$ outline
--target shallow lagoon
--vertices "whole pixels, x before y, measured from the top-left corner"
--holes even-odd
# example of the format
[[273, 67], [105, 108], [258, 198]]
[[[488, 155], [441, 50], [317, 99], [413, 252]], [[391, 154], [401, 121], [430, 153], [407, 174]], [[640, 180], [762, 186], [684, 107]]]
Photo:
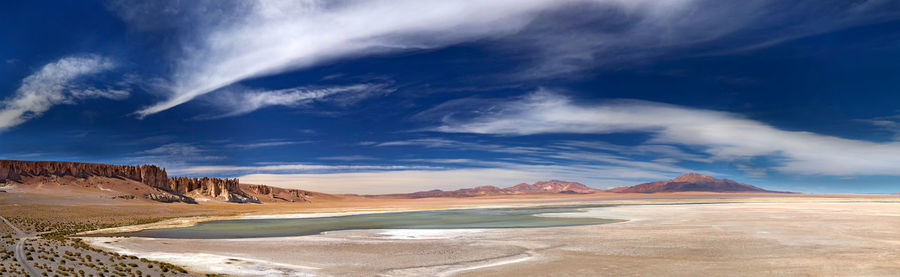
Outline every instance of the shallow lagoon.
[[[196, 239], [276, 237], [314, 235], [329, 231], [377, 229], [468, 229], [491, 228], [533, 228], [590, 225], [612, 223], [620, 220], [597, 218], [585, 213], [585, 217], [577, 217], [577, 213], [589, 208], [606, 207], [610, 205], [575, 205], [573, 206], [550, 206], [519, 208], [486, 208], [396, 212], [333, 216], [329, 217], [261, 219], [239, 219], [202, 222], [194, 226], [178, 228], [150, 229], [136, 232], [117, 234], [130, 236], [162, 238], [192, 238]], [[567, 217], [542, 216], [542, 214], [555, 214], [566, 213]]]

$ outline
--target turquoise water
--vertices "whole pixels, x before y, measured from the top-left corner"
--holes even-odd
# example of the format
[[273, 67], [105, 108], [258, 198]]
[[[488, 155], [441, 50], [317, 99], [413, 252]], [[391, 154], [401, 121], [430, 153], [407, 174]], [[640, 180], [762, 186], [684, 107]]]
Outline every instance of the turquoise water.
[[535, 215], [546, 213], [573, 213], [587, 208], [604, 207], [609, 205], [581, 205], [577, 206], [551, 206], [520, 208], [493, 208], [398, 212], [313, 218], [255, 219], [224, 220], [203, 222], [191, 227], [159, 229], [152, 229], [135, 232], [118, 234], [130, 236], [162, 238], [251, 238], [313, 235], [328, 231], [376, 229], [461, 229], [484, 228], [529, 228], [592, 225], [618, 222], [618, 220], [586, 217], [544, 217]]

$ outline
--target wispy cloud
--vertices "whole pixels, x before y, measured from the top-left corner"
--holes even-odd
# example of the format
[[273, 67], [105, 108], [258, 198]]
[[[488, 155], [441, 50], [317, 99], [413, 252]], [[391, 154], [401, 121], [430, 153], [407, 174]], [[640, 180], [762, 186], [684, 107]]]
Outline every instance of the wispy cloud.
[[357, 102], [373, 96], [386, 94], [394, 91], [383, 84], [358, 84], [353, 85], [326, 87], [300, 87], [276, 90], [263, 90], [246, 88], [241, 86], [233, 86], [225, 89], [209, 101], [222, 112], [218, 113], [199, 116], [195, 119], [213, 119], [243, 115], [266, 107], [277, 106], [299, 107], [316, 102], [332, 103], [341, 106], [351, 105]]
[[894, 115], [890, 116], [885, 116], [868, 119], [861, 119], [856, 121], [868, 124], [873, 126], [884, 131], [892, 133], [894, 140], [900, 140], [900, 115]]
[[221, 166], [214, 165], [208, 166], [192, 166], [176, 168], [172, 170], [172, 172], [188, 174], [212, 174], [216, 173], [230, 175], [252, 173], [268, 173], [277, 172], [281, 173], [302, 172], [316, 172], [359, 171], [373, 171], [396, 170], [429, 169], [438, 169], [441, 167], [426, 166], [388, 165], [332, 165], [310, 164], [276, 164], [272, 165], [236, 166], [225, 165]]
[[253, 149], [268, 147], [277, 147], [282, 146], [302, 144], [307, 144], [312, 142], [310, 141], [296, 141], [274, 140], [270, 140], [268, 141], [264, 141], [260, 142], [239, 144], [234, 143], [223, 145], [228, 148]]
[[519, 154], [533, 154], [542, 152], [546, 149], [538, 147], [523, 146], [505, 145], [465, 141], [437, 138], [424, 138], [420, 139], [414, 139], [391, 141], [374, 144], [377, 147], [402, 146], [418, 146], [430, 148], [449, 148], [458, 150], [473, 151], [485, 151], [498, 153]]
[[360, 161], [377, 160], [377, 158], [371, 156], [361, 155], [347, 155], [345, 156], [334, 156], [320, 157], [317, 159], [322, 160], [344, 161]]
[[618, 68], [649, 63], [657, 59], [675, 56], [704, 56], [738, 54], [766, 48], [799, 39], [863, 25], [888, 21], [900, 17], [900, 5], [895, 1], [872, 0], [864, 1], [836, 1], [802, 0], [787, 2], [775, 0], [737, 1], [702, 0], [636, 1], [617, 1], [595, 1], [593, 5], [586, 5], [578, 12], [565, 11], [538, 24], [536, 29], [518, 36], [519, 45], [535, 45], [535, 62], [517, 74], [521, 77], [556, 77], [579, 72], [586, 68], [603, 67]]
[[673, 159], [686, 161], [705, 162], [709, 161], [706, 156], [687, 152], [678, 147], [672, 145], [654, 144], [630, 145], [621, 145], [600, 141], [564, 141], [552, 145], [555, 147], [564, 149], [575, 149], [582, 148], [589, 149], [612, 152], [625, 155], [641, 155], [652, 156], [658, 158]]
[[146, 150], [137, 152], [135, 156], [126, 158], [125, 161], [137, 164], [154, 164], [168, 168], [182, 168], [194, 163], [203, 162], [220, 161], [226, 159], [227, 157], [218, 152], [195, 145], [193, 144], [176, 142], [178, 143], [169, 143]]
[[524, 135], [556, 133], [597, 134], [622, 133], [649, 133], [653, 137], [646, 143], [683, 145], [697, 149], [709, 155], [712, 160], [738, 161], [761, 157], [777, 157], [773, 169], [785, 172], [804, 174], [847, 175], [859, 174], [878, 175], [897, 175], [900, 170], [900, 142], [880, 143], [849, 139], [801, 131], [785, 131], [758, 121], [751, 120], [732, 113], [683, 107], [651, 102], [624, 100], [610, 101], [593, 104], [576, 104], [568, 98], [547, 90], [541, 90], [532, 94], [475, 112], [475, 116], [450, 116], [443, 118], [443, 124], [433, 130], [443, 132], [489, 134], [519, 136]]
[[[432, 163], [457, 163], [472, 167], [476, 166], [509, 168], [524, 165], [541, 165], [568, 164], [573, 166], [600, 165], [604, 168], [611, 167], [629, 167], [638, 170], [673, 173], [681, 173], [693, 170], [672, 164], [685, 160], [704, 161], [700, 155], [694, 155], [683, 152], [672, 146], [655, 144], [633, 146], [593, 143], [580, 143], [569, 141], [542, 147], [527, 147], [510, 145], [460, 141], [445, 139], [432, 138], [430, 139], [415, 139], [399, 141], [393, 141], [375, 144], [376, 147], [406, 146], [417, 146], [429, 148], [444, 148], [456, 151], [476, 151], [509, 154], [514, 162], [478, 161], [467, 159], [426, 159], [410, 160]], [[670, 159], [659, 161], [645, 161], [633, 159], [634, 156], [650, 157], [654, 159]], [[594, 172], [584, 172], [584, 174], [594, 174]], [[598, 149], [598, 145], [602, 145], [602, 149]]]
[[[263, 76], [300, 68], [314, 66], [330, 60], [415, 49], [428, 49], [495, 35], [516, 32], [540, 11], [572, 1], [518, 1], [508, 0], [486, 1], [429, 1], [407, 0], [392, 1], [375, 0], [371, 1], [328, 2], [312, 1], [241, 1], [234, 3], [215, 3], [220, 6], [232, 4], [235, 8], [218, 8], [212, 14], [204, 3], [192, 3], [173, 14], [180, 16], [192, 16], [203, 18], [189, 24], [196, 27], [187, 31], [193, 34], [185, 43], [188, 50], [176, 65], [177, 71], [173, 76], [172, 95], [167, 99], [137, 112], [141, 117], [157, 113], [191, 100], [199, 96], [249, 78]], [[119, 5], [124, 18], [132, 22], [142, 22], [142, 16], [127, 5]], [[138, 8], [148, 8], [145, 4]]]
[[137, 30], [176, 33], [181, 42], [169, 87], [170, 97], [136, 112], [142, 117], [163, 111], [203, 95], [248, 79], [316, 66], [335, 60], [364, 57], [378, 54], [444, 47], [464, 42], [481, 41], [516, 54], [519, 59], [532, 61], [514, 75], [519, 78], [558, 76], [600, 66], [617, 66], [638, 63], [689, 49], [691, 54], [737, 53], [767, 47], [798, 38], [895, 18], [900, 14], [894, 2], [877, 0], [830, 3], [814, 0], [784, 2], [775, 0], [739, 1], [696, 0], [562, 0], [426, 1], [422, 0], [304, 1], [194, 1], [160, 4], [121, 0], [112, 5], [122, 18]]
[[81, 78], [107, 71], [114, 68], [115, 64], [110, 60], [99, 56], [90, 55], [77, 57], [67, 57], [46, 65], [36, 72], [24, 79], [14, 95], [0, 103], [0, 131], [23, 123], [30, 119], [40, 116], [54, 106], [64, 104], [73, 104], [80, 100], [94, 98], [122, 99], [129, 96], [129, 91], [124, 89], [107, 88], [103, 89], [95, 88], [78, 82]]

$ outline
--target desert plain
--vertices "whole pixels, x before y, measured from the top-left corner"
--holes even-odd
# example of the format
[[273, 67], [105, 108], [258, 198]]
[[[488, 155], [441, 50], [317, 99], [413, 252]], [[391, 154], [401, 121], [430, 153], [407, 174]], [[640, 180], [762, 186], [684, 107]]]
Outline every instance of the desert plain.
[[[0, 195], [0, 215], [11, 222], [3, 225], [5, 250], [0, 255], [0, 275], [25, 277], [31, 269], [39, 276], [160, 276], [217, 274], [242, 276], [712, 276], [896, 276], [900, 269], [900, 196], [895, 195], [823, 195], [747, 193], [673, 193], [639, 194], [598, 193], [579, 195], [547, 194], [450, 198], [397, 199], [344, 196], [316, 202], [272, 204], [244, 204], [209, 202], [196, 204], [168, 203], [89, 196], [75, 193], [17, 192], [13, 189]], [[306, 236], [233, 239], [175, 239], [114, 236], [105, 234], [149, 228], [188, 226], [202, 221], [251, 217], [320, 216], [397, 211], [562, 205], [607, 204], [615, 206], [580, 209], [575, 215], [621, 220], [610, 224], [545, 228], [344, 230]], [[24, 242], [23, 261], [19, 261], [13, 251], [19, 241]], [[549, 216], [573, 216], [566, 213]]]

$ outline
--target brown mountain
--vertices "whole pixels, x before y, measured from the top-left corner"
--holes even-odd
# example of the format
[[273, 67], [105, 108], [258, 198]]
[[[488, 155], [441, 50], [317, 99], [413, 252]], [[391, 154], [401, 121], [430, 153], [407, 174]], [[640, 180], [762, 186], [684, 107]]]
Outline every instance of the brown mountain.
[[627, 193], [646, 193], [669, 192], [685, 192], [692, 191], [715, 192], [776, 192], [759, 188], [751, 185], [740, 183], [727, 179], [718, 179], [708, 176], [696, 173], [689, 173], [671, 180], [654, 182], [641, 184], [629, 187], [620, 187], [609, 190], [610, 192]]
[[412, 198], [449, 197], [469, 197], [480, 196], [503, 195], [515, 195], [545, 193], [558, 193], [587, 194], [600, 191], [576, 182], [570, 182], [554, 180], [544, 181], [528, 184], [524, 183], [505, 188], [501, 188], [494, 186], [482, 186], [451, 191], [433, 190], [402, 194], [377, 195], [382, 196]]
[[504, 189], [514, 194], [541, 193], [565, 193], [584, 194], [597, 192], [598, 190], [588, 187], [580, 183], [555, 180], [537, 182], [533, 184], [529, 184], [523, 183]]
[[28, 161], [0, 160], [0, 185], [15, 186], [26, 190], [94, 194], [126, 199], [144, 199], [162, 202], [175, 202], [194, 203], [198, 201], [216, 201], [240, 203], [279, 202], [309, 202], [310, 197], [324, 197], [327, 195], [300, 190], [279, 188], [262, 185], [254, 185], [240, 184], [239, 179], [227, 179], [208, 177], [199, 178], [177, 177], [168, 177], [165, 169], [152, 165], [143, 165], [135, 166], [53, 161]]

